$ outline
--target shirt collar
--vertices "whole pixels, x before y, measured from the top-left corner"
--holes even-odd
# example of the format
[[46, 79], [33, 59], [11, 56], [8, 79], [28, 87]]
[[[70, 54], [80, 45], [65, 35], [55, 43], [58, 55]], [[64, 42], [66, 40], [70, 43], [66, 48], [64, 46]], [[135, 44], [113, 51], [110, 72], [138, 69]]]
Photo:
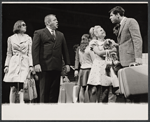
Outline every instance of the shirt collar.
[[121, 26], [124, 21], [126, 17], [123, 17], [120, 23]]
[[52, 31], [54, 31], [55, 34], [55, 30], [53, 30], [47, 26], [46, 27], [52, 35]]

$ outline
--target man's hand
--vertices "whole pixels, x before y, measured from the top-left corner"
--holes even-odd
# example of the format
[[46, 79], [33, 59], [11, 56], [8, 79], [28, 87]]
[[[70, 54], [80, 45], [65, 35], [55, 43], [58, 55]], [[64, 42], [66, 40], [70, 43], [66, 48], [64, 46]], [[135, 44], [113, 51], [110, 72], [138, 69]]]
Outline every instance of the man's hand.
[[66, 71], [67, 73], [70, 72], [70, 66], [68, 65], [66, 65]]
[[35, 65], [35, 72], [42, 72], [40, 64], [36, 64], [38, 65]]

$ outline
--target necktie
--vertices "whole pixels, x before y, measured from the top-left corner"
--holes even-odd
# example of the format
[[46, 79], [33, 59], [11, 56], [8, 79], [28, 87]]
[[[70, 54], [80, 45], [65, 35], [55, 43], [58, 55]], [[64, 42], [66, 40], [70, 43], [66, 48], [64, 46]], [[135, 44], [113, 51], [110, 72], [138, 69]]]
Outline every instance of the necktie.
[[119, 32], [121, 24], [118, 24], [118, 32]]
[[52, 37], [53, 35], [54, 41], [55, 39], [55, 34], [53, 29], [51, 32]]
[[119, 32], [120, 28], [120, 26], [122, 25], [118, 24], [113, 28], [113, 33], [117, 36]]

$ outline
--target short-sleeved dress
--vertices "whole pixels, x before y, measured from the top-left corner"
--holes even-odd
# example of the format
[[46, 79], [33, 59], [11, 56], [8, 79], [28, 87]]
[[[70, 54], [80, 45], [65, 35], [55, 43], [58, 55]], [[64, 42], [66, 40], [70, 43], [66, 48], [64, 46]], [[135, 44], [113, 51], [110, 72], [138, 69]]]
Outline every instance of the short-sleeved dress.
[[[96, 53], [95, 56], [96, 54], [95, 59], [92, 66], [91, 71], [89, 75], [88, 81], [87, 84], [92, 85], [96, 85], [94, 86], [98, 85], [107, 86], [111, 85], [111, 78], [107, 76], [106, 77], [106, 72], [105, 70], [106, 66], [106, 62], [104, 58], [105, 57], [98, 56]], [[104, 50], [103, 46], [104, 42], [101, 42], [97, 40], [91, 40], [90, 44], [89, 44], [90, 46], [95, 43], [99, 44], [97, 45], [101, 51]]]
[[8, 38], [7, 44], [8, 42], [7, 49], [7, 55], [5, 63], [6, 64], [4, 65], [9, 67], [8, 71], [9, 72], [5, 74], [3, 81], [8, 82], [24, 82], [26, 80], [29, 70], [29, 66], [33, 66], [32, 56], [31, 52], [32, 42], [31, 37], [26, 34], [25, 34], [21, 40], [19, 38], [17, 34], [15, 34], [11, 36]]

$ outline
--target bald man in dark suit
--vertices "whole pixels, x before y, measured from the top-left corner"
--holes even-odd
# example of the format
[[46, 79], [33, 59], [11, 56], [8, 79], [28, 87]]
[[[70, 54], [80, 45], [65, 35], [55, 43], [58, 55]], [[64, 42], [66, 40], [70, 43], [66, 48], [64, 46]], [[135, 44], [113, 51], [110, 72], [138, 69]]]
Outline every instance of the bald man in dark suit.
[[32, 47], [33, 63], [35, 67], [35, 71], [38, 72], [40, 80], [39, 86], [40, 88], [40, 102], [43, 103], [57, 103], [58, 101], [59, 92], [60, 84], [60, 79], [62, 67], [62, 56], [64, 60], [66, 65], [67, 72], [71, 71], [70, 70], [70, 66], [69, 68], [70, 62], [69, 55], [67, 46], [65, 38], [63, 33], [55, 29], [59, 28], [58, 27], [58, 22], [56, 16], [52, 14], [48, 15], [47, 15], [44, 20], [46, 26], [47, 27], [42, 29], [34, 31], [33, 43]]

